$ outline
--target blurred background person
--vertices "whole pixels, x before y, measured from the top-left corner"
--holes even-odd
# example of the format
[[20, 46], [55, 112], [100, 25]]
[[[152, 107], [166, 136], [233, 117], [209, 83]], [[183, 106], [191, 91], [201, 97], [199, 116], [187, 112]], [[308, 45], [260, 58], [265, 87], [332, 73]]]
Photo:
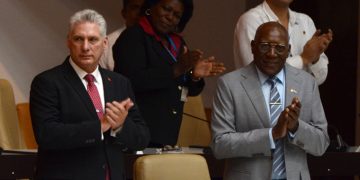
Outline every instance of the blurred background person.
[[125, 26], [120, 27], [120, 28], [108, 35], [108, 47], [105, 49], [103, 54], [99, 62], [100, 66], [103, 68], [113, 71], [114, 67], [114, 62], [112, 50], [112, 46], [113, 46], [116, 40], [125, 29], [126, 28], [132, 26], [137, 23], [140, 17], [140, 13], [141, 7], [144, 1], [145, 0], [123, 0], [123, 7], [121, 11], [122, 16], [125, 21]]
[[214, 57], [204, 58], [201, 50], [190, 51], [179, 33], [181, 33], [192, 16], [193, 10], [193, 4], [192, 0], [146, 0], [142, 9], [142, 16], [138, 24], [125, 30], [118, 39], [113, 47], [113, 52], [115, 63], [114, 71], [122, 74], [128, 77], [132, 83], [139, 106], [141, 112], [150, 129], [151, 137], [150, 147], [162, 147], [165, 145], [175, 145], [177, 141], [183, 113], [183, 106], [187, 96], [194, 96], [199, 95], [205, 84], [203, 78], [209, 76], [215, 75], [224, 71], [225, 69], [222, 63], [216, 63]]
[[294, 67], [305, 70], [314, 76], [319, 85], [325, 81], [328, 73], [328, 59], [324, 52], [332, 40], [333, 34], [330, 29], [322, 34], [321, 30], [316, 30], [313, 20], [306, 14], [296, 12], [291, 10], [289, 6], [293, 0], [264, 0], [264, 2], [256, 7], [244, 13], [239, 19], [236, 25], [234, 35], [234, 59], [236, 68], [240, 68], [246, 66], [253, 60], [253, 56], [251, 52], [250, 42], [254, 39], [256, 29], [262, 24], [269, 21], [276, 21], [283, 25], [289, 32], [291, 49], [287, 62]]

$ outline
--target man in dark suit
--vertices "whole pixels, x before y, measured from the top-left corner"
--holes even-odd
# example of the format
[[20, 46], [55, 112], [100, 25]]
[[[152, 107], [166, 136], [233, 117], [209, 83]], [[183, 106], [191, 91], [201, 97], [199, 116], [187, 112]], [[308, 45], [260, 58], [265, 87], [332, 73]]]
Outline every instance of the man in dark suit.
[[218, 83], [217, 92], [214, 98], [212, 122], [212, 148], [217, 158], [226, 159], [226, 167], [224, 175], [224, 180], [263, 180], [280, 180], [309, 180], [310, 176], [307, 164], [307, 153], [317, 156], [323, 155], [329, 143], [329, 138], [327, 132], [327, 122], [320, 98], [317, 82], [309, 73], [286, 64], [290, 48], [287, 30], [277, 22], [268, 22], [259, 26], [256, 32], [255, 38], [251, 43], [252, 51], [254, 55], [254, 61], [245, 67], [227, 74], [220, 78]]
[[71, 17], [67, 43], [70, 53], [63, 64], [46, 71], [36, 76], [32, 82], [30, 96], [30, 107], [34, 130], [37, 142], [39, 146], [36, 174], [36, 179], [61, 179], [92, 180], [120, 180], [125, 179], [123, 163], [123, 151], [130, 150], [140, 150], [146, 147], [150, 137], [148, 129], [134, 101], [134, 96], [129, 81], [124, 77], [116, 73], [102, 69], [98, 64], [100, 57], [108, 42], [106, 35], [106, 23], [103, 17], [93, 10], [84, 10], [78, 12]]

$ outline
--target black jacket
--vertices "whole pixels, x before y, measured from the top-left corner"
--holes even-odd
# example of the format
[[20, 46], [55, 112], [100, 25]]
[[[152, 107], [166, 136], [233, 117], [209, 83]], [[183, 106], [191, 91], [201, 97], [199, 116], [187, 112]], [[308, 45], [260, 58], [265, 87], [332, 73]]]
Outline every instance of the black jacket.
[[[36, 179], [46, 179], [97, 180], [105, 178], [105, 165], [108, 164], [112, 180], [125, 180], [123, 151], [128, 149], [137, 150], [145, 148], [149, 141], [149, 132], [142, 117], [136, 105], [131, 108], [121, 131], [114, 138], [108, 133], [104, 133], [104, 140], [101, 140], [101, 126], [95, 109], [85, 87], [67, 59], [63, 64], [37, 75], [32, 82], [30, 96], [30, 108], [34, 131], [37, 142], [39, 146], [38, 151], [38, 157], [36, 173]], [[131, 89], [130, 82], [124, 77], [118, 74], [99, 68], [103, 81], [105, 102], [118, 101], [122, 101], [129, 97], [134, 101], [134, 97]]]
[[[180, 100], [183, 87], [188, 87], [188, 96], [194, 96], [199, 94], [202, 90], [204, 86], [204, 81], [193, 82], [187, 74], [174, 79], [173, 66], [176, 63], [166, 49], [154, 37], [147, 34], [143, 30], [138, 24], [125, 30], [117, 40], [113, 47], [113, 52], [115, 63], [114, 71], [122, 74], [129, 78], [133, 86], [136, 98], [141, 112], [150, 130], [152, 143], [175, 145], [177, 141], [182, 118], [183, 108], [184, 102]], [[183, 40], [181, 46], [185, 46]]]

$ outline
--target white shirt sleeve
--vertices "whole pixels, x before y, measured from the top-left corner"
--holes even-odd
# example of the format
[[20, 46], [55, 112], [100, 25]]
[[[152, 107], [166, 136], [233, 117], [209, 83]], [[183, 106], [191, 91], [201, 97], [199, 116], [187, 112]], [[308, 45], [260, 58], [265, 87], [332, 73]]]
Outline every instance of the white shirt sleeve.
[[236, 68], [240, 68], [245, 66], [249, 64], [253, 61], [253, 56], [251, 48], [251, 42], [254, 38], [257, 27], [262, 24], [262, 18], [259, 16], [257, 16], [252, 13], [246, 13], [240, 17], [236, 25], [234, 33], [234, 42], [233, 46], [235, 66]]
[[[293, 52], [293, 57], [289, 57], [287, 60], [287, 63], [294, 67], [305, 70], [306, 71], [313, 75], [319, 85], [323, 83], [326, 79], [328, 72], [328, 60], [327, 56], [323, 53], [321, 54], [319, 59], [315, 64], [311, 64], [305, 67], [303, 63], [303, 61], [300, 55], [303, 51], [303, 49], [307, 41], [311, 39], [316, 30], [314, 23], [310, 17], [304, 14], [299, 13], [295, 13], [296, 17], [297, 15], [298, 25], [301, 27], [296, 27], [296, 29], [301, 29], [305, 32], [307, 33], [305, 41], [304, 41], [298, 38], [303, 38], [303, 36], [291, 36], [291, 33], [290, 35], [293, 43], [301, 43], [299, 47], [299, 45], [295, 45], [291, 48], [296, 48], [291, 50]], [[293, 34], [295, 34], [299, 35], [300, 34], [294, 32]]]
[[99, 63], [101, 67], [109, 70], [113, 71], [114, 67], [114, 62], [112, 50], [112, 47], [115, 43], [117, 39], [120, 35], [121, 33], [124, 29], [124, 27], [121, 28], [115, 31], [108, 35], [108, 46], [104, 51], [100, 59]]

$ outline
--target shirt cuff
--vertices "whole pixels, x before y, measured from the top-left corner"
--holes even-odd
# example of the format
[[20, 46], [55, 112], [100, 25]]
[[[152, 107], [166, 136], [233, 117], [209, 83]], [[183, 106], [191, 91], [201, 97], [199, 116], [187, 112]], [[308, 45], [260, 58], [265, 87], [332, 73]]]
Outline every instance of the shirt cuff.
[[120, 127], [114, 130], [111, 130], [110, 134], [112, 137], [116, 137], [116, 134], [121, 131], [123, 126], [120, 126]]

